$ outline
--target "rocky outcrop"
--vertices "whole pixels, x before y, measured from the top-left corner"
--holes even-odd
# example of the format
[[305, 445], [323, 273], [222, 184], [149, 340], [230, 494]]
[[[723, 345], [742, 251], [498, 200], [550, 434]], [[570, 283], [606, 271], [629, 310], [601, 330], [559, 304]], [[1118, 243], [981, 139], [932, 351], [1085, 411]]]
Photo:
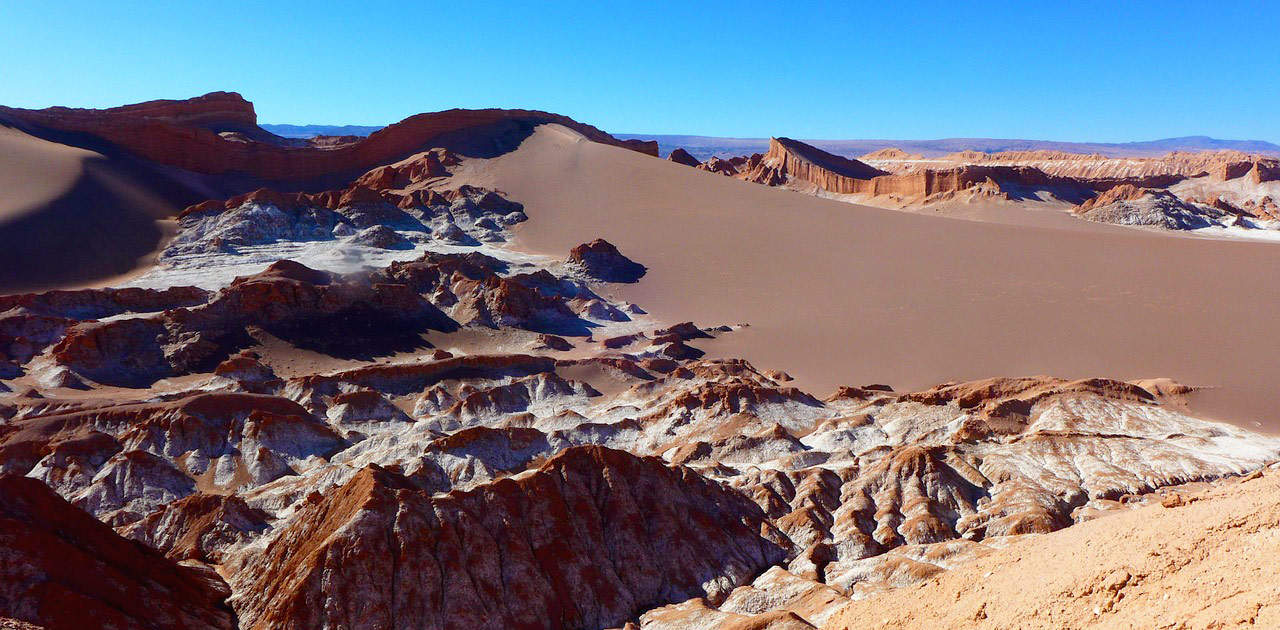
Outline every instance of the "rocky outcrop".
[[746, 180], [773, 186], [812, 187], [825, 192], [876, 196], [889, 196], [924, 203], [951, 199], [950, 195], [963, 191], [973, 191], [988, 196], [1003, 196], [1002, 185], [1041, 187], [1058, 184], [1074, 185], [1074, 182], [1058, 181], [1035, 168], [996, 166], [965, 166], [939, 170], [929, 169], [894, 175], [860, 162], [831, 154], [801, 142], [785, 138], [771, 139], [770, 150], [759, 164], [742, 176]]
[[1233, 224], [1232, 215], [1213, 206], [1195, 204], [1181, 199], [1169, 191], [1142, 188], [1126, 184], [1114, 188], [1088, 200], [1077, 209], [1076, 214], [1086, 220], [1123, 225], [1156, 227], [1173, 230], [1187, 230]]
[[260, 510], [249, 507], [240, 496], [198, 493], [164, 505], [144, 518], [121, 530], [123, 535], [159, 550], [174, 561], [193, 560], [209, 563], [220, 563], [224, 552], [234, 546], [248, 541], [270, 527], [267, 515]]
[[1247, 216], [1266, 221], [1280, 221], [1280, 206], [1267, 194], [1256, 200], [1248, 199], [1234, 203], [1220, 197], [1197, 199], [1192, 196], [1185, 200], [1190, 203], [1208, 206], [1226, 213], [1239, 216]]
[[291, 400], [265, 395], [220, 392], [195, 394], [168, 401], [119, 404], [104, 403], [75, 405], [68, 409], [38, 409], [29, 417], [15, 418], [0, 427], [0, 472], [13, 472], [39, 478], [62, 494], [107, 517], [118, 516], [117, 525], [131, 522], [168, 502], [192, 493], [199, 486], [231, 490], [247, 485], [257, 485], [294, 474], [310, 457], [327, 457], [345, 444], [342, 438], [304, 408]]
[[141, 313], [156, 312], [173, 308], [194, 306], [204, 303], [210, 296], [209, 292], [195, 287], [173, 287], [160, 290], [141, 288], [111, 288], [50, 291], [46, 292], [0, 296], [0, 314], [18, 307], [27, 313], [80, 320], [97, 319], [128, 313]]
[[1020, 378], [996, 378], [960, 383], [946, 383], [927, 390], [901, 395], [900, 400], [935, 405], [955, 404], [962, 409], [971, 410], [981, 419], [1005, 418], [1011, 414], [1019, 414], [1025, 417], [1036, 404], [1054, 397], [1088, 395], [1132, 403], [1153, 403], [1157, 400], [1154, 394], [1141, 386], [1126, 382], [1107, 379], [1087, 379], [1072, 381], [1051, 377], [1024, 377]]
[[602, 447], [570, 448], [531, 473], [438, 498], [423, 493], [403, 477], [379, 468], [367, 468], [338, 490], [315, 498], [266, 544], [237, 554], [234, 604], [245, 628], [337, 628], [359, 623], [362, 627], [391, 628], [403, 622], [442, 628], [494, 628], [523, 627], [596, 628], [618, 626], [649, 607], [702, 595], [716, 601], [786, 555], [788, 543], [753, 504], [689, 470]]
[[374, 189], [357, 183], [345, 189], [313, 193], [282, 193], [267, 189], [261, 189], [223, 201], [208, 201], [186, 208], [179, 216], [180, 232], [163, 253], [162, 260], [194, 255], [236, 254], [238, 247], [263, 245], [280, 242], [322, 241], [346, 238], [350, 241], [366, 240], [377, 246], [391, 239], [395, 245], [409, 242], [408, 235], [421, 240], [432, 238], [447, 242], [476, 245], [481, 241], [503, 241], [503, 229], [527, 219], [522, 206], [491, 191], [466, 185], [440, 191], [420, 188], [409, 182], [406, 189]]
[[898, 148], [889, 147], [881, 149], [862, 155], [860, 159], [870, 161], [894, 161], [917, 160], [923, 160], [924, 156], [920, 154], [911, 154]]
[[[1268, 470], [1244, 483], [1228, 481], [1187, 496], [1170, 493], [1168, 499], [1100, 518], [1089, 524], [991, 549], [944, 572], [937, 571], [913, 588], [880, 589], [848, 602], [822, 625], [833, 630], [912, 627], [931, 628], [1021, 628], [1032, 630], [1084, 627], [1268, 627], [1280, 624], [1273, 585], [1266, 580], [1280, 516], [1278, 471]], [[934, 558], [945, 556], [936, 549]]]
[[1151, 191], [1129, 184], [1125, 184], [1113, 188], [1083, 202], [1079, 207], [1078, 212], [1086, 212], [1096, 207], [1105, 206], [1120, 201], [1131, 201], [1139, 199], [1151, 193]]
[[757, 153], [750, 156], [738, 156], [725, 159], [714, 156], [697, 166], [698, 169], [716, 173], [726, 176], [735, 177], [744, 177], [759, 166], [766, 159], [764, 154]]
[[[376, 344], [414, 343], [412, 332], [430, 329], [452, 331], [459, 325], [407, 285], [364, 276], [333, 281], [329, 275], [290, 261], [279, 261], [257, 275], [239, 278], [208, 303], [191, 309], [174, 309], [157, 315], [102, 322], [82, 322], [73, 326], [51, 351], [55, 362], [97, 382], [140, 387], [159, 378], [213, 368], [235, 351], [251, 343], [246, 329], [256, 326], [299, 345], [340, 353], [368, 351]], [[490, 298], [503, 306], [501, 286], [490, 292], [479, 288], [480, 298]]]
[[1174, 153], [1158, 158], [1116, 158], [1051, 151], [1011, 151], [991, 153], [965, 151], [938, 158], [925, 158], [888, 148], [863, 156], [886, 173], [863, 163], [837, 156], [797, 141], [783, 138], [771, 141], [770, 152], [754, 165], [746, 157], [701, 164], [700, 168], [772, 186], [782, 186], [805, 191], [857, 195], [859, 201], [894, 207], [987, 199], [1022, 199], [1046, 194], [1075, 203], [1119, 187], [1166, 188], [1194, 178], [1207, 177], [1212, 172], [1219, 181], [1247, 177], [1254, 186], [1280, 177], [1280, 163], [1274, 159], [1235, 152]]
[[1181, 179], [1198, 177], [1209, 174], [1221, 180], [1238, 178], [1248, 173], [1257, 162], [1263, 170], [1278, 163], [1275, 159], [1236, 151], [1207, 151], [1195, 152], [1175, 151], [1159, 157], [1116, 157], [1093, 153], [1077, 153], [1055, 150], [1032, 150], [985, 152], [968, 150], [930, 159], [915, 156], [897, 155], [891, 152], [875, 152], [877, 165], [895, 172], [906, 172], [923, 169], [944, 170], [964, 165], [1023, 166], [1035, 168], [1052, 176], [1084, 180], [1098, 180], [1127, 182], [1145, 186], [1166, 186]]
[[446, 177], [451, 173], [447, 170], [460, 164], [461, 158], [456, 154], [443, 148], [436, 148], [395, 164], [379, 167], [371, 170], [353, 182], [353, 186], [380, 190], [387, 189], [401, 189], [437, 178]]
[[[548, 123], [564, 125], [594, 141], [625, 147], [657, 156], [657, 143], [634, 140], [621, 141], [595, 128], [555, 114], [528, 110], [454, 110], [416, 115], [382, 129], [357, 142], [324, 148], [296, 146], [257, 127], [253, 106], [237, 94], [221, 92], [181, 101], [157, 101], [102, 110], [55, 108], [34, 110], [0, 107], [0, 119], [14, 121], [39, 133], [40, 129], [87, 134], [151, 162], [204, 174], [242, 174], [265, 180], [309, 180], [347, 176], [396, 161], [434, 146], [478, 147], [482, 145], [507, 144], [509, 149], [534, 126]], [[238, 137], [224, 137], [221, 132], [237, 132]], [[489, 137], [491, 142], [476, 141], [481, 135]]]
[[676, 148], [668, 155], [667, 159], [670, 161], [687, 166], [696, 167], [702, 163], [682, 148]]
[[127, 629], [132, 628], [236, 628], [235, 617], [223, 601], [230, 592], [214, 571], [179, 565], [144, 545], [121, 537], [108, 527], [64, 500], [39, 481], [10, 474], [0, 475], [0, 615], [52, 629], [93, 628]]
[[790, 181], [806, 182], [826, 191], [840, 193], [860, 192], [865, 182], [886, 173], [863, 163], [828, 153], [810, 145], [787, 138], [771, 138], [769, 150], [761, 163], [753, 168], [746, 176], [747, 180], [774, 186]]
[[638, 281], [646, 272], [646, 268], [623, 255], [614, 245], [602, 239], [596, 240], [576, 246], [570, 251], [568, 263], [581, 267], [589, 276], [603, 281], [628, 283]]

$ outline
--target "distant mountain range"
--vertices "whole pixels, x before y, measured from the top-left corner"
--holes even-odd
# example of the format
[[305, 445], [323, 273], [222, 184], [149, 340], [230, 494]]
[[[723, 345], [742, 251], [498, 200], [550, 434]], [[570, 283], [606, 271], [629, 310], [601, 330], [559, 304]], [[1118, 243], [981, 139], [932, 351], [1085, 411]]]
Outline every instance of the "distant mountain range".
[[[1280, 145], [1260, 140], [1222, 140], [1200, 135], [1138, 142], [1113, 143], [1062, 142], [1018, 139], [954, 138], [931, 140], [896, 140], [878, 139], [856, 140], [802, 140], [806, 143], [845, 157], [855, 157], [881, 149], [893, 147], [930, 157], [966, 150], [986, 152], [1036, 150], [1053, 150], [1076, 153], [1098, 153], [1110, 156], [1157, 156], [1173, 151], [1236, 150], [1251, 153], [1280, 154]], [[635, 134], [613, 134], [620, 139], [657, 140], [663, 156], [680, 146], [700, 160], [705, 160], [712, 156], [722, 157], [766, 152], [768, 148], [768, 138], [735, 138], [680, 135]]]
[[259, 126], [276, 135], [288, 138], [308, 138], [322, 135], [329, 136], [367, 136], [384, 127], [380, 126], [334, 125], [304, 125], [282, 124], [260, 124]]
[[[846, 140], [801, 140], [806, 143], [845, 157], [855, 157], [881, 149], [893, 147], [930, 157], [966, 150], [987, 152], [1037, 150], [1054, 150], [1076, 153], [1097, 153], [1110, 156], [1157, 156], [1173, 151], [1235, 150], [1244, 152], [1280, 155], [1280, 145], [1260, 140], [1223, 140], [1201, 135], [1147, 141], [1119, 143], [1064, 142], [1020, 139], [954, 138], [927, 140], [854, 139]], [[683, 148], [701, 161], [714, 156], [724, 157], [767, 152], [769, 138], [739, 138], [684, 135], [636, 134], [612, 134], [619, 139], [656, 140], [664, 157], [677, 147]], [[368, 136], [382, 126], [261, 124], [267, 131], [286, 138], [308, 138], [320, 135]]]

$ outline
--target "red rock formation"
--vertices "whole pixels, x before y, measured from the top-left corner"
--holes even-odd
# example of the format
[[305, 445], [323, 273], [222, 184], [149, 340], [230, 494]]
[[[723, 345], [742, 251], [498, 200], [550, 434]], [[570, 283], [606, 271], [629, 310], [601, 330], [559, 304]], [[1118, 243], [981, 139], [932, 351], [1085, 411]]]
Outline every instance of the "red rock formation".
[[596, 240], [576, 246], [570, 251], [568, 262], [580, 266], [594, 278], [610, 282], [636, 282], [646, 273], [646, 268], [623, 255], [614, 245], [602, 239]]
[[436, 148], [422, 154], [413, 159], [399, 163], [375, 168], [356, 180], [353, 185], [377, 190], [405, 188], [411, 184], [422, 182], [432, 178], [449, 176], [448, 168], [459, 165], [460, 157], [448, 150]]
[[432, 362], [412, 364], [372, 365], [325, 375], [310, 375], [294, 380], [299, 388], [325, 396], [335, 396], [343, 386], [369, 388], [393, 395], [401, 395], [422, 391], [435, 384], [448, 379], [476, 378], [485, 379], [498, 379], [508, 377], [519, 377], [554, 371], [557, 361], [548, 357], [517, 354], [513, 355], [475, 355], [445, 358]]
[[196, 560], [212, 563], [220, 563], [223, 551], [232, 544], [242, 542], [268, 528], [268, 521], [265, 514], [248, 506], [242, 498], [236, 496], [196, 493], [169, 504], [121, 530], [125, 536], [144, 543], [175, 560]]
[[264, 550], [248, 552], [235, 559], [235, 605], [245, 628], [394, 627], [403, 619], [424, 627], [473, 629], [522, 627], [595, 628], [618, 626], [647, 608], [702, 595], [718, 600], [785, 555], [788, 543], [752, 502], [686, 469], [600, 447], [575, 447], [562, 452], [534, 472], [434, 498], [403, 477], [378, 468], [367, 468], [337, 491], [314, 496]]
[[[127, 118], [153, 121], [172, 125], [206, 129], [213, 132], [267, 133], [257, 127], [256, 113], [252, 104], [234, 92], [212, 92], [202, 96], [181, 100], [161, 99], [99, 110], [79, 108], [53, 107], [41, 110], [24, 110], [0, 107], [0, 111], [33, 112], [49, 117], [67, 120], [87, 120], [97, 117], [104, 119]], [[284, 138], [267, 134], [280, 143], [286, 142]]]
[[945, 193], [961, 191], [992, 182], [997, 182], [1010, 180], [1025, 184], [1048, 184], [1048, 177], [1035, 169], [1015, 167], [993, 167], [965, 166], [946, 170], [928, 170], [899, 175], [888, 175], [871, 180], [857, 191], [877, 195], [895, 194], [905, 197], [925, 197]]
[[534, 349], [560, 351], [568, 351], [573, 349], [574, 345], [562, 337], [554, 335], [542, 334], [535, 340]]
[[489, 190], [465, 185], [450, 190], [440, 191], [417, 188], [401, 189], [373, 187], [385, 184], [389, 186], [402, 185], [409, 186], [433, 177], [429, 167], [416, 162], [401, 167], [385, 166], [370, 171], [345, 188], [314, 193], [298, 192], [281, 192], [271, 189], [261, 188], [223, 200], [208, 200], [187, 207], [179, 215], [179, 219], [194, 216], [217, 214], [227, 210], [233, 210], [250, 203], [274, 206], [281, 209], [312, 208], [336, 209], [361, 204], [390, 204], [403, 209], [439, 205], [448, 205], [464, 197], [482, 208], [499, 208], [514, 211], [521, 209], [520, 204], [509, 201]]
[[[716, 173], [727, 176], [735, 176], [739, 174], [738, 168], [741, 164], [736, 164], [732, 161], [728, 160], [723, 160], [714, 156], [705, 162], [698, 165], [698, 169]], [[743, 158], [743, 163], [745, 163], [745, 158]]]
[[826, 191], [841, 193], [861, 192], [865, 184], [861, 183], [886, 173], [866, 164], [838, 156], [809, 145], [787, 138], [771, 138], [769, 151], [763, 161], [746, 176], [749, 180], [770, 185], [779, 185], [789, 180], [811, 183]]
[[230, 591], [213, 570], [182, 567], [142, 544], [122, 538], [110, 528], [65, 501], [39, 481], [15, 475], [0, 475], [0, 615], [55, 629], [104, 628], [236, 628], [235, 618], [224, 602]]
[[[5, 471], [26, 474], [43, 459], [59, 468], [95, 471], [100, 464], [126, 448], [185, 458], [188, 474], [202, 475], [212, 460], [225, 455], [236, 455], [240, 447], [250, 466], [262, 456], [261, 448], [272, 451], [272, 458], [291, 456], [300, 460], [313, 455], [327, 456], [344, 443], [328, 426], [294, 401], [274, 396], [221, 392], [195, 394], [168, 401], [119, 404], [109, 401], [84, 404], [65, 410], [53, 410], [0, 425], [0, 461]], [[293, 473], [285, 468], [267, 468], [262, 471], [268, 479]], [[56, 485], [60, 478], [48, 477], [44, 480]], [[60, 474], [56, 469], [47, 475]]]
[[925, 156], [918, 154], [910, 154], [898, 148], [888, 147], [862, 155], [862, 160], [922, 160]]
[[874, 153], [885, 167], [896, 171], [929, 168], [940, 170], [965, 165], [1031, 166], [1053, 176], [1084, 180], [1128, 181], [1132, 183], [1143, 181], [1152, 182], [1161, 177], [1177, 180], [1209, 174], [1220, 180], [1234, 179], [1246, 175], [1257, 165], [1265, 172], [1280, 165], [1275, 158], [1232, 151], [1207, 151], [1193, 152], [1175, 151], [1159, 157], [1110, 157], [1096, 153], [1086, 154], [1052, 150], [996, 151], [995, 152], [963, 151], [913, 164], [923, 158], [879, 152]]
[[1153, 394], [1140, 386], [1125, 382], [1106, 379], [1086, 379], [1074, 381], [1049, 377], [1030, 377], [1026, 378], [995, 378], [956, 384], [947, 383], [928, 390], [903, 395], [900, 399], [932, 405], [939, 405], [953, 402], [963, 409], [972, 410], [973, 416], [960, 435], [965, 439], [987, 438], [994, 434], [1006, 434], [1015, 433], [1025, 428], [1033, 407], [1043, 401], [1058, 397], [1092, 395], [1132, 403], [1152, 403], [1156, 400]]
[[1096, 207], [1101, 207], [1119, 201], [1129, 201], [1138, 199], [1145, 195], [1150, 194], [1149, 190], [1130, 184], [1122, 184], [1106, 191], [1094, 197], [1087, 200], [1079, 206], [1078, 212], [1084, 212]]
[[1257, 184], [1280, 179], [1280, 160], [1273, 158], [1244, 154], [1236, 152], [1224, 152], [1221, 157], [1212, 164], [1208, 165], [1208, 169], [1211, 176], [1219, 180], [1225, 181], [1247, 176], [1251, 182]]
[[1036, 167], [1013, 164], [991, 164], [991, 155], [978, 152], [953, 154], [938, 162], [943, 168], [912, 169], [898, 174], [889, 174], [857, 161], [834, 155], [798, 141], [782, 138], [771, 140], [769, 153], [762, 160], [740, 176], [744, 179], [772, 186], [790, 185], [812, 186], [824, 191], [844, 194], [889, 195], [912, 202], [923, 203], [954, 198], [955, 192], [968, 191], [988, 195], [1003, 195], [1002, 186], [1063, 189], [1073, 191], [1102, 191], [1124, 184], [1151, 187], [1169, 186], [1185, 178], [1180, 172], [1151, 172], [1140, 176], [1064, 177], [1051, 175]]
[[1229, 214], [1239, 216], [1247, 216], [1269, 221], [1280, 221], [1280, 208], [1270, 196], [1264, 196], [1259, 200], [1247, 199], [1233, 203], [1221, 197], [1214, 197], [1198, 198], [1192, 195], [1185, 198], [1187, 202], [1205, 205]]
[[[361, 141], [333, 147], [288, 146], [287, 142], [258, 128], [252, 105], [235, 93], [216, 93], [183, 101], [158, 101], [102, 110], [56, 108], [33, 110], [0, 107], [0, 117], [33, 128], [93, 135], [139, 157], [155, 162], [205, 174], [244, 174], [267, 180], [308, 180], [331, 175], [365, 171], [376, 166], [391, 163], [433, 146], [432, 142], [451, 134], [477, 133], [489, 129], [501, 135], [545, 123], [562, 124], [595, 141], [624, 147], [657, 156], [657, 142], [621, 141], [595, 128], [556, 114], [526, 110], [454, 110], [416, 115], [377, 131]], [[244, 133], [250, 141], [240, 141], [218, 135], [225, 130]]]
[[172, 308], [192, 306], [204, 303], [210, 296], [209, 292], [195, 287], [173, 287], [161, 290], [137, 288], [112, 288], [50, 291], [41, 293], [0, 296], [0, 313], [16, 308], [21, 308], [31, 313], [74, 319], [97, 319], [130, 312], [143, 313], [160, 311]]
[[[245, 328], [256, 325], [297, 343], [340, 351], [341, 344], [384, 342], [397, 332], [433, 327], [440, 330], [454, 330], [458, 325], [404, 284], [374, 281], [359, 277], [339, 283], [333, 282], [330, 275], [288, 260], [278, 262], [259, 274], [238, 278], [207, 304], [197, 307], [172, 309], [159, 315], [104, 322], [81, 322], [72, 327], [52, 351], [55, 361], [97, 382], [142, 387], [157, 378], [211, 368], [248, 343]], [[502, 292], [497, 290], [482, 294], [485, 298]]]

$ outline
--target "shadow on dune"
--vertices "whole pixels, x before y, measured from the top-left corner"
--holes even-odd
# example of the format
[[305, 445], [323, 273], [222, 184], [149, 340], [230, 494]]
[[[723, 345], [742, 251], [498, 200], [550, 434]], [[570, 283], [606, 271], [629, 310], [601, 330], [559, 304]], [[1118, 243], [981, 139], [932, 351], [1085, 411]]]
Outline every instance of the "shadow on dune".
[[502, 155], [514, 150], [530, 136], [539, 124], [528, 120], [514, 120], [508, 119], [489, 124], [459, 130], [438, 135], [429, 143], [433, 146], [442, 147], [467, 157], [488, 159]]
[[155, 251], [163, 236], [158, 220], [174, 214], [175, 208], [138, 184], [129, 176], [106, 162], [90, 161], [85, 163], [85, 170], [73, 187], [64, 194], [7, 222], [0, 224], [0, 292], [16, 292], [91, 280], [124, 273], [134, 268], [141, 258]]

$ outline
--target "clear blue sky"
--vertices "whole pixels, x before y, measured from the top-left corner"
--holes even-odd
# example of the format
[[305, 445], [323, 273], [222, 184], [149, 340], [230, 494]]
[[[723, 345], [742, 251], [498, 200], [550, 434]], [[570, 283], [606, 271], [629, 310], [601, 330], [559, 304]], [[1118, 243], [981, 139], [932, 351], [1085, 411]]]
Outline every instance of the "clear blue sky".
[[755, 2], [608, 3], [342, 2], [253, 3], [206, 0], [164, 2], [0, 0], [0, 104], [25, 107], [60, 105], [101, 107], [157, 98], [183, 98], [215, 90], [238, 91], [256, 104], [261, 123], [386, 124], [418, 112], [457, 107], [523, 107], [555, 111], [615, 132], [826, 138], [1016, 137], [1058, 140], [1123, 141], [1196, 134], [1280, 142], [1280, 2], [1038, 2], [817, 3]]

